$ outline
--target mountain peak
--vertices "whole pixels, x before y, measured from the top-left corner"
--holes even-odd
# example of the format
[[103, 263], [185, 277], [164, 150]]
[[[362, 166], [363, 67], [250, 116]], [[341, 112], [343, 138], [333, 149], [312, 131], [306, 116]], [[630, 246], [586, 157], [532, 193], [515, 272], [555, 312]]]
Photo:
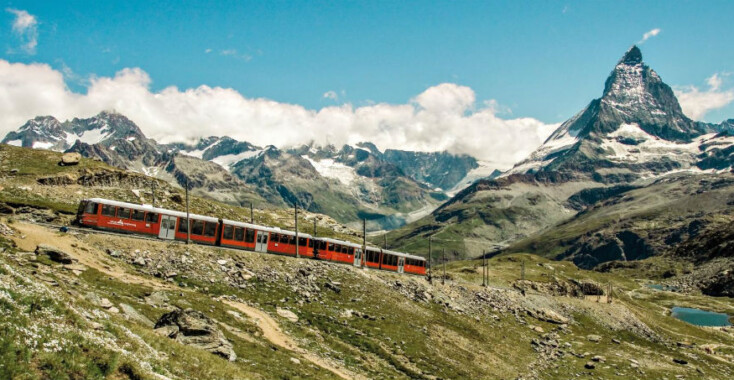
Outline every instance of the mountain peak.
[[633, 65], [637, 65], [642, 63], [642, 54], [639, 48], [634, 44], [625, 54], [619, 62], [620, 64]]

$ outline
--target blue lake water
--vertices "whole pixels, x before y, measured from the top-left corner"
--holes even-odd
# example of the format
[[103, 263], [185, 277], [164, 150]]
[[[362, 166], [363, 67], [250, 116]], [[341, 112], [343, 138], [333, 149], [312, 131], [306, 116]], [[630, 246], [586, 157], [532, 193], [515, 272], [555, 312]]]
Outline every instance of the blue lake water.
[[678, 319], [697, 326], [731, 326], [728, 315], [727, 314], [711, 312], [699, 309], [678, 307], [672, 307], [672, 316]]

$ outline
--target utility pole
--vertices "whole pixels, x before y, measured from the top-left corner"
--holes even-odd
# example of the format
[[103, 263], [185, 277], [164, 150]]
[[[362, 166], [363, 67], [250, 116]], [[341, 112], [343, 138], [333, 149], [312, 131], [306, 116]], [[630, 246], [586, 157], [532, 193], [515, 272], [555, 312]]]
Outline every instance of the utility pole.
[[314, 215], [313, 226], [313, 234], [315, 238], [317, 234], [317, 220], [315, 216]]
[[428, 266], [429, 272], [428, 276], [429, 282], [432, 282], [432, 267], [431, 262], [432, 264], [431, 254], [432, 256], [431, 247], [431, 236], [429, 236], [428, 239]]
[[254, 203], [250, 202], [250, 223], [254, 224], [254, 219], [253, 208], [253, 204]]
[[152, 206], [155, 207], [156, 197], [155, 188], [156, 190], [156, 183], [154, 179], [151, 184], [152, 186]]
[[445, 284], [446, 274], [446, 263], [445, 248], [442, 249], [443, 268], [442, 285]]
[[484, 256], [484, 250], [482, 250], [482, 286], [487, 286], [487, 267], [486, 260], [487, 260]]
[[525, 260], [521, 261], [521, 280], [525, 280]]
[[186, 210], [187, 235], [187, 239], [186, 244], [190, 244], [190, 231], [191, 227], [189, 209], [189, 187], [188, 178], [186, 178], [185, 185]]
[[367, 253], [366, 248], [366, 219], [363, 218], [363, 227], [362, 225], [363, 235], [362, 254], [361, 265], [364, 269], [366, 267], [365, 262], [366, 258], [365, 257]]
[[384, 249], [387, 249], [387, 245], [386, 232], [383, 236], [384, 240]]
[[295, 249], [296, 257], [298, 258], [300, 257], [299, 252], [299, 247], [298, 226], [298, 209], [297, 202], [294, 206], [295, 212]]

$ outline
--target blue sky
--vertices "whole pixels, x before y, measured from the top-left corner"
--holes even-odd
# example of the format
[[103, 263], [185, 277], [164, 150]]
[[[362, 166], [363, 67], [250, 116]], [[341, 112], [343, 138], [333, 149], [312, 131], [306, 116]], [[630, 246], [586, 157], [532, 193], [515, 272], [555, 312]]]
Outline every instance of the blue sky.
[[[685, 90], [694, 85], [701, 93], [711, 89], [706, 79], [717, 73], [717, 91], [727, 91], [734, 87], [734, 30], [732, 1], [527, 1], [368, 1], [332, 2], [310, 1], [219, 1], [128, 1], [8, 1], [0, 18], [2, 59], [12, 63], [45, 63], [65, 75], [65, 82], [73, 92], [85, 93], [91, 78], [113, 77], [124, 68], [141, 68], [149, 78], [148, 88], [154, 93], [172, 85], [182, 90], [202, 86], [232, 88], [247, 98], [266, 98], [316, 111], [328, 106], [348, 104], [358, 107], [377, 103], [406, 104], [428, 88], [447, 82], [470, 88], [477, 98], [471, 108], [482, 108], [491, 99], [493, 109], [504, 119], [527, 117], [549, 124], [561, 122], [583, 108], [590, 100], [601, 95], [605, 79], [623, 53], [649, 30], [660, 31], [641, 45], [645, 61], [659, 73], [667, 84]], [[23, 49], [29, 37], [11, 29], [20, 9], [35, 17], [36, 47]], [[714, 123], [734, 116], [733, 103], [706, 112], [701, 118]]]

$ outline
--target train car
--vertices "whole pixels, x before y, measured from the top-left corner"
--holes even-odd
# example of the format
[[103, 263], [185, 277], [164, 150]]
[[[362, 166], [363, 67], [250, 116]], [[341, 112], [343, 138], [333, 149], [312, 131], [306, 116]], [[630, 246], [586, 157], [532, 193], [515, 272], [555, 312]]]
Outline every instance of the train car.
[[98, 229], [152, 236], [162, 239], [186, 241], [189, 236], [192, 242], [204, 244], [278, 254], [295, 256], [297, 246], [299, 256], [310, 257], [363, 267], [422, 275], [426, 275], [426, 260], [418, 256], [368, 246], [364, 252], [361, 245], [336, 239], [324, 238], [315, 238], [309, 234], [299, 233], [297, 241], [295, 232], [276, 228], [193, 214], [188, 214], [189, 224], [186, 213], [145, 205], [141, 205], [98, 198], [81, 200], [77, 214], [77, 221], [80, 225]]
[[316, 238], [318, 245], [318, 258], [338, 262], [347, 263], [356, 266], [361, 266], [362, 254], [362, 246], [358, 244], [329, 238]]
[[[152, 207], [151, 205], [141, 205], [98, 198], [92, 198], [81, 201], [77, 214], [77, 222], [81, 225], [103, 230], [131, 233], [153, 236], [157, 236], [162, 239], [173, 239], [186, 241], [187, 237], [186, 213], [165, 209]], [[217, 232], [219, 228], [219, 220], [215, 218], [194, 214], [189, 214], [189, 228], [191, 228], [191, 240], [198, 243], [216, 245], [217, 241]]]

